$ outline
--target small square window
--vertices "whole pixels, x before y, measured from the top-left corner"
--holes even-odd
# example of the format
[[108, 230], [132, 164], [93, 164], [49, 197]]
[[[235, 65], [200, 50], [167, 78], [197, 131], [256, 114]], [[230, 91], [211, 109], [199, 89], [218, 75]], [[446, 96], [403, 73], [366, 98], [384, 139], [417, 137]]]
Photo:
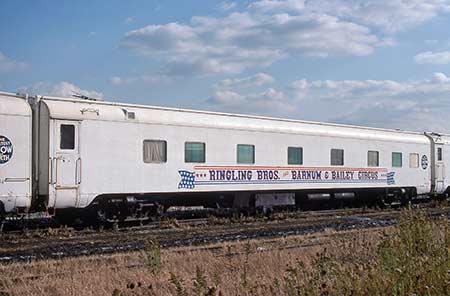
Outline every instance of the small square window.
[[255, 162], [255, 146], [253, 145], [238, 144], [237, 147], [237, 163], [242, 164], [254, 164]]
[[331, 165], [335, 165], [340, 166], [344, 165], [344, 150], [342, 149], [331, 149], [331, 157], [330, 155], [331, 161]]
[[415, 153], [410, 153], [409, 162], [409, 167], [412, 168], [418, 168], [419, 166], [419, 154]]
[[301, 147], [288, 147], [288, 164], [293, 165], [302, 165], [303, 163], [303, 148]]
[[162, 140], [144, 140], [143, 145], [143, 159], [145, 163], [165, 163], [167, 160], [167, 142]]
[[402, 153], [398, 152], [392, 152], [392, 167], [402, 167]]
[[371, 167], [378, 167], [379, 165], [379, 152], [377, 151], [368, 151], [368, 166]]
[[75, 149], [75, 126], [71, 124], [70, 125], [66, 124], [61, 124], [60, 127], [60, 149], [65, 150], [71, 150]]
[[205, 143], [197, 142], [186, 142], [185, 145], [185, 162], [188, 163], [205, 163]]

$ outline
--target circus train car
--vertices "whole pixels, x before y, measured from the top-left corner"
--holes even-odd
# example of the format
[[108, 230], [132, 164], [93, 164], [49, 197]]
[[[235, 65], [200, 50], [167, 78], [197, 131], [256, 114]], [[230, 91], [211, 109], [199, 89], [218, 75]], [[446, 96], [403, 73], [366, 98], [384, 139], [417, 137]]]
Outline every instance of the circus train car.
[[385, 203], [408, 200], [417, 195], [446, 195], [450, 180], [446, 173], [450, 152], [449, 137], [433, 133], [423, 133], [223, 113], [136, 105], [81, 99], [49, 97], [22, 97], [4, 93], [0, 98], [0, 156], [9, 160], [0, 163], [0, 206], [4, 214], [11, 212], [42, 211], [65, 217], [95, 216], [99, 220], [114, 221], [146, 219], [172, 206], [199, 206], [219, 208], [300, 207], [313, 200], [326, 203], [332, 200], [351, 200], [378, 199]]

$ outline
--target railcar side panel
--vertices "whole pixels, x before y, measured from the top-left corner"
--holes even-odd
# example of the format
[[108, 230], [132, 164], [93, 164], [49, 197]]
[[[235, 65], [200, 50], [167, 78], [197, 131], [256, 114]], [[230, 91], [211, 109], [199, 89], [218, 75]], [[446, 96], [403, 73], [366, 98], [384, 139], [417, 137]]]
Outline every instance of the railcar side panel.
[[[83, 207], [89, 204], [96, 195], [111, 193], [157, 193], [180, 192], [270, 191], [283, 190], [355, 188], [416, 187], [418, 195], [430, 192], [429, 166], [410, 167], [409, 161], [410, 154], [417, 154], [421, 157], [430, 155], [430, 147], [425, 143], [409, 143], [381, 141], [367, 141], [360, 139], [350, 139], [339, 137], [320, 137], [308, 135], [255, 132], [208, 128], [195, 128], [189, 127], [86, 120], [81, 122], [80, 135], [81, 177], [79, 206]], [[167, 142], [167, 161], [162, 163], [143, 163], [143, 144], [144, 140], [163, 140]], [[205, 142], [206, 150], [206, 158], [204, 163], [185, 163], [184, 142]], [[255, 164], [236, 164], [236, 148], [238, 144], [250, 144], [255, 146]], [[287, 160], [287, 147], [303, 147], [303, 165], [288, 165]], [[332, 148], [344, 149], [344, 166], [330, 166], [330, 152]], [[367, 167], [367, 153], [372, 150], [379, 152], [379, 167]], [[392, 167], [392, 152], [402, 152], [402, 167]]]
[[[97, 195], [120, 194], [135, 196], [146, 194], [229, 192], [267, 192], [307, 190], [330, 190], [352, 188], [414, 188], [417, 194], [428, 194], [431, 189], [430, 174], [430, 140], [422, 134], [413, 133], [272, 119], [159, 108], [131, 107], [127, 105], [53, 99], [43, 99], [49, 107], [50, 121], [50, 207], [87, 207]], [[161, 143], [152, 153], [161, 154], [159, 161], [144, 162], [144, 147], [146, 140]], [[302, 162], [294, 165], [288, 162], [288, 147], [300, 147], [302, 151]], [[186, 161], [186, 142], [192, 147], [196, 162]], [[239, 160], [238, 144], [248, 150], [246, 156]], [[369, 151], [376, 152], [376, 163], [369, 163]], [[63, 138], [69, 141], [68, 146], [63, 149], [61, 143]], [[338, 163], [332, 163], [331, 158], [337, 155]], [[61, 131], [61, 124], [66, 125], [64, 136]], [[197, 154], [203, 149], [204, 155]]]

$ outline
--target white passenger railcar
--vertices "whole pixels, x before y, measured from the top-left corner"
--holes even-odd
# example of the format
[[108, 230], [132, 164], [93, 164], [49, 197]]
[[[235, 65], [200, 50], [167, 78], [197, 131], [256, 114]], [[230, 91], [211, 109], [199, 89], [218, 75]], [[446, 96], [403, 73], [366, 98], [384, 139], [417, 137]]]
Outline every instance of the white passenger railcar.
[[[0, 156], [9, 160], [0, 162], [0, 202], [5, 212], [47, 209], [58, 214], [70, 210], [77, 215], [90, 213], [107, 220], [118, 220], [147, 217], [155, 211], [175, 205], [190, 206], [194, 205], [248, 208], [262, 206], [299, 206], [306, 200], [318, 197], [329, 199], [375, 197], [383, 199], [409, 198], [420, 194], [446, 194], [450, 181], [445, 171], [450, 139], [442, 135], [262, 117], [136, 105], [87, 100], [49, 97], [27, 98], [4, 94], [0, 98]], [[32, 117], [27, 100], [33, 109]]]

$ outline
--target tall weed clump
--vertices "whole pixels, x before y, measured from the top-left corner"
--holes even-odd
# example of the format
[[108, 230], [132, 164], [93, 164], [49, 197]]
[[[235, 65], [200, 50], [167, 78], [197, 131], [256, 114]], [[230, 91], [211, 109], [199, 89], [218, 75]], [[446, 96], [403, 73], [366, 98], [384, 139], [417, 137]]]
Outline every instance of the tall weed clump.
[[450, 295], [450, 231], [447, 218], [432, 220], [423, 213], [417, 213], [406, 209], [401, 216], [397, 233], [384, 239], [375, 247], [368, 241], [354, 239], [349, 241], [342, 241], [335, 246], [340, 251], [331, 253], [326, 250], [316, 255], [316, 257], [307, 269], [301, 261], [289, 265], [282, 280], [283, 285], [279, 285], [277, 278], [278, 293], [285, 295]]
[[450, 231], [447, 219], [443, 218], [434, 221], [422, 214], [415, 214], [411, 211], [406, 211], [403, 215], [400, 221], [400, 230], [398, 235], [389, 240], [382, 242], [379, 248], [379, 271], [383, 273], [387, 284], [393, 294], [400, 295], [450, 295]]
[[150, 269], [151, 273], [156, 274], [160, 272], [162, 263], [161, 256], [161, 250], [160, 245], [159, 243], [154, 241], [146, 240], [145, 243], [145, 248], [144, 248], [146, 260], [146, 264], [149, 269]]

